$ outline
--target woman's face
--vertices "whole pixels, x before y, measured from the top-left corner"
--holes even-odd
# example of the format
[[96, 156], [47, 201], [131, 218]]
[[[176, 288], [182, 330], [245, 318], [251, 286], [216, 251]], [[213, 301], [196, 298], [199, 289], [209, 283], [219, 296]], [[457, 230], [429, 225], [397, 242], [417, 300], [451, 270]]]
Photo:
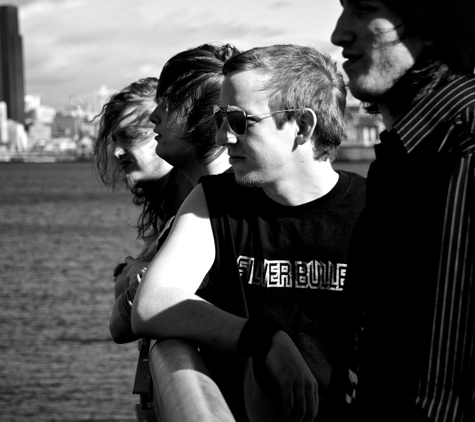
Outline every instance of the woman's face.
[[[133, 109], [132, 107], [125, 110], [124, 113], [127, 117], [122, 120], [113, 137], [114, 141], [114, 155], [117, 159], [126, 177], [128, 185], [130, 188], [141, 182], [160, 182], [171, 171], [172, 166], [157, 155], [155, 151], [156, 143], [153, 131], [153, 125], [145, 118], [140, 124], [136, 120], [139, 113], [143, 113], [143, 108], [139, 109]], [[156, 102], [152, 99], [144, 105], [150, 112], [155, 108]]]
[[190, 141], [185, 128], [178, 123], [173, 122], [169, 119], [166, 99], [159, 99], [157, 104], [150, 116], [150, 120], [154, 126], [156, 145], [156, 154], [164, 159], [169, 163], [181, 170], [185, 170], [189, 166], [190, 160], [195, 160], [195, 153], [193, 145]]

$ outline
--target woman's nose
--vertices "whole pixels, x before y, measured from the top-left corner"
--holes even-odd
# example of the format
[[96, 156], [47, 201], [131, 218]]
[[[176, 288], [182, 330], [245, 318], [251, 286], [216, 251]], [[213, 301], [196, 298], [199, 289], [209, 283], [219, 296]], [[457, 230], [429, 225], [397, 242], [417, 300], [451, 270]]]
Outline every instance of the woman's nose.
[[155, 124], [159, 124], [160, 123], [158, 109], [159, 105], [157, 105], [150, 115], [149, 118], [150, 121]]
[[119, 157], [125, 154], [125, 150], [121, 147], [122, 146], [116, 145], [114, 149], [114, 156], [117, 158], [121, 158]]

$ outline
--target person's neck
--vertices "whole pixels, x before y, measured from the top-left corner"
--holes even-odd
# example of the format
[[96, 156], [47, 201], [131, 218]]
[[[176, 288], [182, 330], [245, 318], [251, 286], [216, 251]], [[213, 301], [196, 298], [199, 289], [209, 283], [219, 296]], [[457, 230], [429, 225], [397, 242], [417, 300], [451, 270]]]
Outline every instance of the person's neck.
[[160, 176], [160, 178], [145, 180], [141, 180], [137, 182], [130, 186], [129, 183], [129, 189], [132, 193], [136, 193], [137, 191], [141, 190], [146, 193], [147, 197], [150, 192], [156, 193], [163, 191], [166, 187], [170, 178], [171, 172], [172, 170], [170, 169], [167, 174]]
[[276, 202], [286, 206], [296, 206], [304, 204], [320, 198], [330, 192], [338, 182], [339, 176], [332, 167], [330, 161], [315, 161], [313, 166], [303, 166], [296, 170], [292, 176], [262, 187], [267, 196]]
[[455, 78], [457, 74], [451, 71], [447, 65], [435, 59], [429, 58], [418, 63], [391, 88], [377, 104], [382, 116], [384, 124], [388, 130], [392, 129], [396, 121], [404, 115], [416, 103], [442, 85]]
[[390, 109], [391, 108], [388, 108], [386, 104], [378, 104], [378, 105], [385, 128], [389, 131], [392, 129], [395, 122], [402, 114], [403, 113], [393, 114]]
[[201, 164], [197, 161], [195, 162], [187, 168], [182, 170], [182, 171], [195, 187], [198, 183], [199, 179], [203, 176], [208, 175], [213, 175], [222, 173], [230, 167], [228, 155], [224, 152], [214, 160], [212, 162], [205, 164]]

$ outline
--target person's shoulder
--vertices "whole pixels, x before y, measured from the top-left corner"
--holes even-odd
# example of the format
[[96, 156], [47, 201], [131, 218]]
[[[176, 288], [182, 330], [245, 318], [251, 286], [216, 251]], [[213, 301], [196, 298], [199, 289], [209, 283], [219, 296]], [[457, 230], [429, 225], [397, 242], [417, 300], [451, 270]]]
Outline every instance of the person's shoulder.
[[459, 140], [455, 149], [458, 151], [460, 156], [466, 156], [475, 154], [475, 103], [468, 106], [460, 112], [455, 120], [455, 124], [459, 126], [458, 140]]
[[459, 115], [460, 122], [463, 124], [472, 135], [475, 134], [475, 102], [471, 104], [470, 104], [463, 109]]
[[468, 74], [460, 76], [457, 78], [455, 78], [456, 82], [461, 85], [470, 87], [470, 89], [475, 90], [475, 74]]
[[199, 179], [199, 183], [203, 186], [204, 191], [211, 189], [223, 187], [231, 187], [236, 186], [236, 183], [234, 173], [231, 171], [227, 171], [221, 174], [213, 175], [209, 175], [203, 176]]
[[349, 185], [357, 187], [365, 187], [366, 185], [366, 178], [363, 176], [355, 172], [344, 170], [336, 170], [337, 172], [343, 180], [346, 180]]
[[361, 175], [354, 172], [343, 170], [337, 170], [338, 175], [339, 174], [341, 182], [345, 184], [345, 192], [347, 196], [353, 196], [356, 201], [365, 201], [366, 193], [366, 178]]
[[[475, 75], [466, 75], [459, 78], [458, 82], [460, 86], [459, 90], [465, 90], [460, 95], [464, 99], [459, 101], [462, 106], [457, 113], [451, 120], [456, 129], [453, 133], [458, 141], [447, 143], [451, 150], [456, 152], [462, 156], [475, 153]], [[454, 139], [453, 135], [450, 139]]]
[[225, 172], [217, 175], [210, 175], [201, 177], [199, 181], [204, 193], [208, 206], [210, 210], [222, 210], [232, 208], [232, 204], [239, 202], [243, 194], [243, 189], [239, 187], [235, 180], [235, 176], [233, 172]]
[[215, 180], [213, 181], [219, 180], [223, 180], [234, 179], [234, 173], [231, 168], [222, 173], [210, 175], [201, 176], [198, 183], [202, 183], [206, 181]]

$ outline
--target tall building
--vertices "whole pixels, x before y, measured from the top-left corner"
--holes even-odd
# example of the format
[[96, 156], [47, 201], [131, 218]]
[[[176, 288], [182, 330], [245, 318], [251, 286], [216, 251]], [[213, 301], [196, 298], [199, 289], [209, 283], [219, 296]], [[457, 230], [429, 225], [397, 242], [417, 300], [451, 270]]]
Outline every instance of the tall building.
[[1, 101], [0, 102], [0, 145], [2, 144], [6, 144], [8, 141], [8, 128], [7, 111], [7, 107], [5, 102]]
[[0, 6], [0, 101], [4, 101], [7, 104], [8, 118], [20, 123], [24, 124], [25, 117], [24, 106], [24, 80], [23, 57], [22, 39], [19, 31], [18, 10], [16, 6], [10, 5]]

